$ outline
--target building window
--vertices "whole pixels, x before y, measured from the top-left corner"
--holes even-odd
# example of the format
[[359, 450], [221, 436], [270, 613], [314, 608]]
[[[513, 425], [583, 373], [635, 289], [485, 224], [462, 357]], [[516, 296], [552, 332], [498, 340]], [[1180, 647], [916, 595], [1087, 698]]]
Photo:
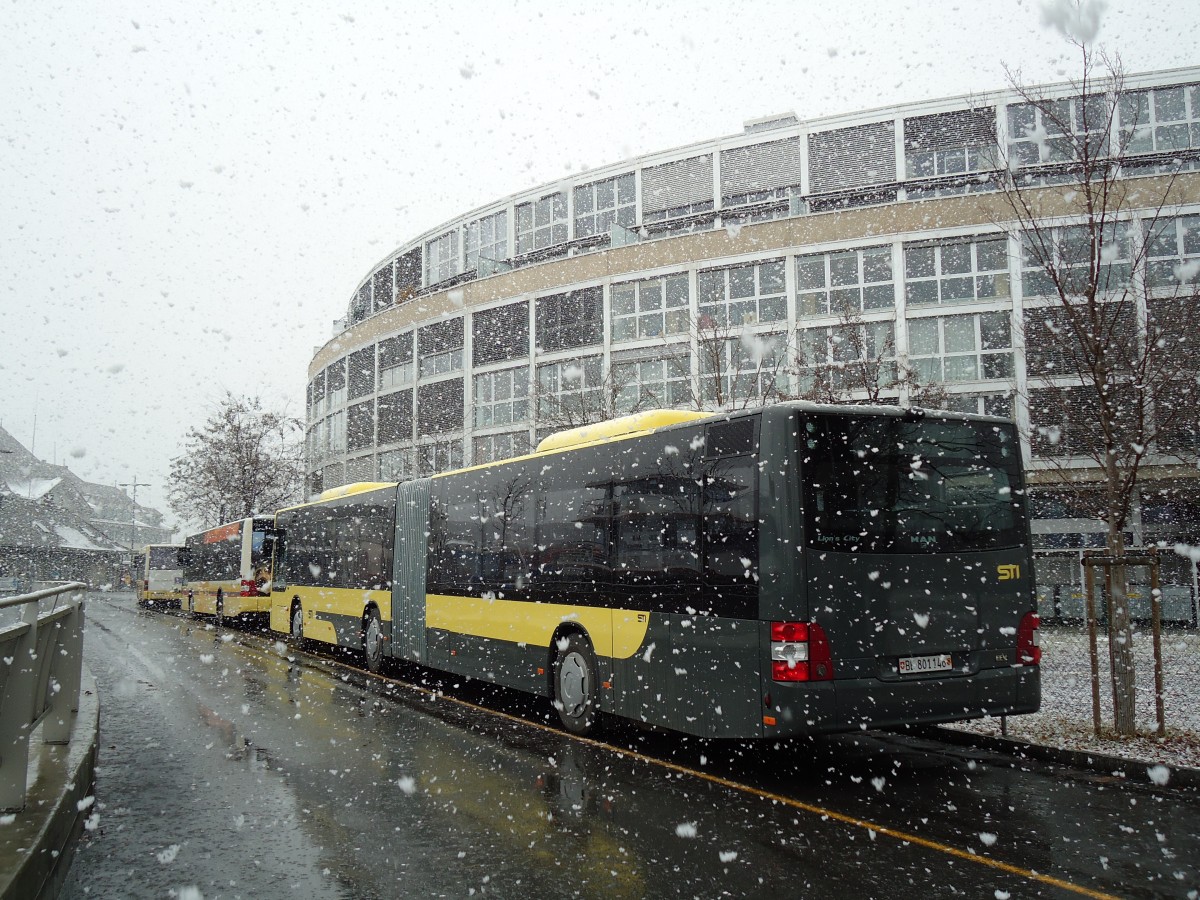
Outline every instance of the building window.
[[1150, 226], [1147, 247], [1146, 281], [1148, 287], [1156, 289], [1177, 289], [1184, 284], [1196, 284], [1200, 279], [1200, 215], [1190, 215], [1174, 218], [1162, 219]]
[[612, 374], [616, 411], [619, 416], [650, 409], [690, 406], [694, 403], [690, 375], [690, 352], [682, 345], [667, 351], [663, 358], [623, 361], [612, 361]]
[[375, 390], [375, 346], [372, 345], [349, 354], [349, 376], [348, 399], [353, 400], [372, 394]]
[[427, 242], [425, 246], [425, 259], [426, 285], [433, 285], [460, 274], [459, 243], [459, 232], [455, 230]]
[[325, 466], [322, 472], [322, 482], [325, 489], [340, 486], [346, 483], [345, 474], [345, 466], [340, 462]]
[[909, 306], [945, 304], [1005, 298], [1010, 296], [1008, 269], [1007, 238], [1000, 237], [992, 239], [959, 240], [905, 246], [906, 301]]
[[427, 477], [437, 473], [460, 468], [463, 466], [463, 442], [460, 438], [421, 443], [416, 449], [418, 476]]
[[540, 298], [536, 302], [536, 338], [538, 349], [543, 352], [549, 352], [599, 344], [602, 337], [603, 308], [603, 291], [599, 286]]
[[606, 234], [614, 223], [630, 229], [635, 225], [635, 207], [636, 197], [634, 175], [631, 173], [602, 181], [574, 188], [575, 238]]
[[507, 241], [507, 211], [503, 210], [492, 215], [470, 223], [465, 230], [465, 245], [466, 271], [478, 270], [480, 258], [498, 262], [508, 258]]
[[393, 271], [393, 262], [389, 262], [372, 274], [373, 298], [373, 306], [376, 313], [392, 304], [394, 296]]
[[517, 205], [515, 209], [516, 217], [516, 251], [518, 255], [564, 243], [568, 240], [568, 228], [566, 196], [560, 192], [542, 198], [537, 201]]
[[1088, 98], [1086, 103], [1080, 98], [1049, 100], [1036, 104], [1030, 103], [1012, 104], [1007, 107], [1009, 161], [1020, 166], [1030, 166], [1075, 160], [1077, 148], [1086, 140], [1094, 156], [1098, 157], [1107, 151], [1109, 112], [1106, 98], [1101, 95]]
[[379, 344], [379, 390], [385, 390], [410, 384], [413, 380], [413, 356], [414, 334], [410, 332], [405, 334], [383, 340]]
[[412, 441], [414, 420], [413, 407], [413, 394], [411, 389], [397, 392], [378, 397], [378, 444], [383, 445]]
[[347, 451], [346, 411], [340, 411], [330, 415], [327, 419], [327, 450], [329, 455], [342, 455]]
[[422, 436], [452, 431], [461, 431], [464, 423], [464, 384], [462, 378], [456, 378], [418, 386], [417, 407], [417, 425], [418, 435]]
[[527, 302], [523, 301], [494, 309], [475, 313], [472, 321], [473, 347], [473, 364], [477, 366], [513, 359], [526, 359], [529, 355], [529, 311]]
[[348, 460], [346, 464], [346, 472], [347, 478], [350, 483], [370, 481], [374, 480], [374, 458], [371, 454]]
[[737, 326], [779, 321], [787, 317], [784, 260], [775, 260], [721, 269], [701, 271], [698, 277], [698, 299], [700, 319], [718, 326]]
[[311, 385], [311, 411], [309, 417], [310, 421], [321, 418], [327, 411], [325, 401], [325, 388], [326, 380], [324, 371], [321, 371], [314, 379]]
[[399, 304], [413, 299], [421, 288], [422, 250], [418, 245], [395, 260], [395, 303]]
[[314, 425], [309, 434], [309, 460], [319, 463], [327, 457], [327, 427], [326, 420], [322, 419]]
[[419, 329], [418, 334], [419, 372], [421, 378], [435, 377], [462, 370], [463, 366], [464, 322], [462, 316], [429, 325]]
[[544, 364], [537, 367], [537, 417], [540, 422], [547, 420], [560, 427], [571, 427], [566, 423], [583, 424], [579, 413], [603, 409], [602, 384], [602, 359], [599, 355]]
[[379, 476], [381, 480], [400, 482], [410, 480], [416, 477], [413, 448], [409, 447], [379, 453]]
[[1123, 142], [1130, 153], [1166, 152], [1200, 147], [1200, 84], [1195, 84], [1123, 93], [1120, 99], [1120, 122]]
[[474, 465], [481, 465], [527, 454], [531, 449], [528, 431], [519, 431], [477, 436], [473, 438], [473, 452], [472, 461]]
[[[800, 137], [791, 137], [786, 139], [722, 150], [720, 156], [720, 178], [723, 210], [733, 207], [788, 199], [793, 196], [799, 196], [803, 170]], [[761, 215], [763, 219], [773, 218], [773, 213], [769, 211]]]
[[347, 446], [349, 453], [373, 447], [375, 440], [375, 404], [373, 399], [350, 406], [348, 410], [348, 423]]
[[529, 411], [529, 366], [520, 367], [477, 375], [474, 379], [473, 410], [475, 428], [485, 428], [527, 422]]
[[[713, 180], [713, 154], [699, 156], [649, 167], [642, 170], [643, 222], [661, 221], [710, 212], [714, 209]], [[711, 219], [698, 226], [705, 229], [711, 225]]]
[[948, 394], [943, 404], [943, 408], [949, 411], [956, 412], [996, 416], [1008, 418], [1012, 418], [1012, 397], [1008, 394]]
[[776, 397], [787, 388], [786, 364], [786, 339], [780, 334], [754, 336], [751, 340], [715, 338], [701, 340], [698, 344], [701, 398], [706, 405], [724, 408], [735, 408], [766, 402]]
[[890, 320], [851, 323], [802, 329], [798, 333], [800, 386], [802, 390], [811, 390], [818, 385], [832, 391], [871, 390], [897, 384], [897, 373], [894, 322]]
[[611, 290], [612, 341], [620, 342], [688, 333], [690, 322], [688, 274], [673, 275], [614, 285]]
[[974, 110], [964, 110], [913, 117], [904, 120], [904, 131], [906, 174], [908, 178], [933, 178], [988, 171], [997, 167], [997, 150], [995, 130], [995, 107]]
[[[896, 199], [895, 188], [882, 186], [893, 185], [896, 179], [895, 122], [887, 121], [850, 127], [807, 135], [810, 190], [814, 194], [860, 192], [864, 194], [862, 202], [883, 202]], [[872, 191], [871, 186], [881, 186]]]
[[[1091, 295], [1091, 280], [1095, 270], [1096, 288], [1100, 294], [1121, 290], [1128, 285], [1132, 271], [1130, 229], [1129, 223], [1111, 223], [1104, 227], [1100, 242], [1094, 242], [1087, 225], [1046, 228], [1036, 233], [1026, 234], [1022, 241], [1022, 292], [1025, 297], [1052, 296], [1067, 295]], [[1098, 256], [1093, 270], [1093, 252]]]
[[865, 311], [894, 308], [895, 302], [891, 246], [883, 246], [801, 256], [797, 260], [798, 314], [803, 317], [831, 316], [854, 314]]
[[966, 315], [910, 319], [908, 323], [910, 361], [923, 384], [970, 381], [985, 379], [1006, 379], [1012, 377], [1011, 329], [1010, 314], [1006, 311]]
[[326, 381], [328, 408], [332, 410], [345, 404], [347, 397], [346, 362], [344, 358], [326, 368]]

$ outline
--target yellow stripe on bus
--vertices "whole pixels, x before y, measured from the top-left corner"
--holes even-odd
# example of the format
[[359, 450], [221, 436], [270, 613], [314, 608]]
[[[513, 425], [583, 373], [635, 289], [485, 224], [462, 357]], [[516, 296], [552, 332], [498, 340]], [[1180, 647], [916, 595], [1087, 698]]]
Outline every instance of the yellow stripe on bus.
[[556, 629], [564, 622], [575, 622], [587, 631], [597, 655], [623, 660], [632, 657], [642, 645], [649, 625], [648, 612], [522, 601], [439, 595], [426, 595], [426, 627], [455, 633], [499, 640], [536, 647], [548, 647]]

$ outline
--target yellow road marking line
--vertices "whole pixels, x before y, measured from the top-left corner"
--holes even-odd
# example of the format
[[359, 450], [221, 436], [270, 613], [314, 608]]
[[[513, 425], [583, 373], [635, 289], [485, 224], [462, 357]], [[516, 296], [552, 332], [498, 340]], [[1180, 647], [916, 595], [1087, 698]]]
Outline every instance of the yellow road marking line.
[[960, 859], [1097, 900], [1120, 900], [1117, 896], [985, 856], [819, 806], [756, 788], [715, 775], [589, 738], [573, 735], [559, 729], [443, 694], [406, 682], [347, 666], [356, 672], [373, 677], [381, 681], [406, 687], [421, 693], [521, 725], [530, 726], [635, 760], [696, 778], [736, 791], [748, 794], [901, 841], [929, 849]]
[[445, 701], [526, 727], [531, 727], [590, 746], [730, 789], [894, 839], [903, 843], [912, 844], [959, 859], [1096, 900], [1120, 900], [1117, 896], [936, 841], [813, 804], [768, 791], [590, 738], [577, 736], [550, 726], [444, 694], [430, 689], [347, 665], [336, 660], [304, 654], [337, 667], [344, 668], [391, 685], [395, 685], [440, 701]]

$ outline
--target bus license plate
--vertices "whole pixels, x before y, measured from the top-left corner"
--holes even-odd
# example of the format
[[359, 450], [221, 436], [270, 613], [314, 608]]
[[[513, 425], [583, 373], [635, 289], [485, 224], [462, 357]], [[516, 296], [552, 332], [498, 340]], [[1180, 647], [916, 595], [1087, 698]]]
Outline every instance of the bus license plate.
[[938, 654], [924, 656], [903, 657], [899, 658], [899, 673], [904, 674], [915, 674], [953, 670], [952, 654]]

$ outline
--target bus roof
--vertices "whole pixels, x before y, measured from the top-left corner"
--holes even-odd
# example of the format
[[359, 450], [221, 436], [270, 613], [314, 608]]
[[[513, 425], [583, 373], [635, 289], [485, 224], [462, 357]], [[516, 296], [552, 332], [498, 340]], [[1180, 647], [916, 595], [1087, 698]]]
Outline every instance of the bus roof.
[[667, 426], [712, 417], [712, 413], [676, 410], [651, 410], [554, 433], [546, 437], [537, 445], [536, 452], [545, 452], [620, 437], [649, 432]]

